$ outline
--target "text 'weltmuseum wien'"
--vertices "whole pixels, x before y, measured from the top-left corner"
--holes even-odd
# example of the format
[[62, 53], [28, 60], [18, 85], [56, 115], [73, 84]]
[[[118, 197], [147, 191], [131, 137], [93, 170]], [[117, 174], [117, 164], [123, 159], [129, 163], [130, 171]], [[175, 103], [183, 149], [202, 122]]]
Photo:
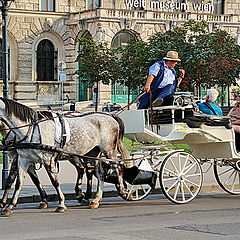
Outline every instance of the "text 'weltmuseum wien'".
[[[149, 1], [149, 6], [150, 8], [159, 9], [179, 10], [181, 10], [186, 11], [190, 9], [189, 3], [179, 3], [171, 1], [164, 2], [156, 1]], [[147, 7], [146, 4], [146, 0], [125, 0], [125, 3], [128, 8], [140, 8], [144, 9]], [[195, 11], [208, 11], [212, 12], [214, 10], [214, 6], [213, 5], [209, 3], [205, 4], [199, 3], [192, 3], [192, 9]]]

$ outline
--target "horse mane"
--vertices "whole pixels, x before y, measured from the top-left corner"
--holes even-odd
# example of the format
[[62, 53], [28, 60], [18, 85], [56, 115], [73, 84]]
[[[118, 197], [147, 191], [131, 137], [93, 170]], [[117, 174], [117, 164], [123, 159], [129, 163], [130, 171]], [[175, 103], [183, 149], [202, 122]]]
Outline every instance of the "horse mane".
[[38, 118], [39, 120], [43, 119], [47, 119], [52, 120], [54, 119], [52, 112], [44, 110], [45, 111], [38, 111]]
[[7, 99], [0, 97], [0, 101], [1, 100], [4, 102], [5, 106], [5, 112], [9, 118], [12, 114], [16, 117], [25, 122], [31, 121], [33, 120], [36, 113], [36, 111], [22, 104], [10, 99]]

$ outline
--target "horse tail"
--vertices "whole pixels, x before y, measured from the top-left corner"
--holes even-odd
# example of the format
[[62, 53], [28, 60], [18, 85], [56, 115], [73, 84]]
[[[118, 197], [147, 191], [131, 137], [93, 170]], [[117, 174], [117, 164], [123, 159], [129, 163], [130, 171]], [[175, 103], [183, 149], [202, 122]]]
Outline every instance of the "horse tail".
[[124, 135], [125, 129], [124, 123], [123, 122], [121, 118], [114, 114], [111, 114], [111, 115], [118, 123], [120, 131], [119, 132], [119, 139], [122, 140]]
[[[113, 118], [118, 122], [120, 131], [119, 130], [119, 135], [117, 143], [117, 149], [120, 154], [121, 154], [121, 158], [125, 159], [129, 159], [130, 157], [130, 155], [129, 151], [124, 145], [122, 141], [124, 134], [124, 124], [121, 118], [116, 115], [112, 115]], [[132, 167], [132, 161], [125, 161], [124, 165], [128, 168]]]

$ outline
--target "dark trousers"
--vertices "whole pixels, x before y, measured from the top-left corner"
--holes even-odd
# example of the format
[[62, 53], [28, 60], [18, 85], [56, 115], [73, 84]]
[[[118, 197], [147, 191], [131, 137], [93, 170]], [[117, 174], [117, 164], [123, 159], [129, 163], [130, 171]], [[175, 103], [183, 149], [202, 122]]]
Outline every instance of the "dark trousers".
[[[152, 92], [152, 101], [157, 100], [155, 99], [160, 99], [160, 98], [164, 100], [164, 104], [162, 105], [168, 105], [170, 101], [170, 95], [174, 94], [175, 90], [175, 89], [174, 85], [170, 84], [168, 85], [167, 85], [163, 88], [159, 88]], [[139, 100], [139, 104], [138, 109], [147, 109], [150, 105], [150, 93], [145, 93]]]

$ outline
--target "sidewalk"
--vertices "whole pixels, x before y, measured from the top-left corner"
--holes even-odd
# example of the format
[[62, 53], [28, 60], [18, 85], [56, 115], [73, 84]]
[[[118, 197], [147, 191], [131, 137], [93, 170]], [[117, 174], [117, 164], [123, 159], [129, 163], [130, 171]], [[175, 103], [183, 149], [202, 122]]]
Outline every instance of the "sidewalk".
[[[75, 199], [75, 191], [74, 191], [77, 173], [74, 167], [70, 162], [66, 161], [60, 161], [60, 168], [59, 177], [61, 185], [61, 190], [62, 188], [64, 195], [65, 193], [66, 200], [70, 200]], [[36, 188], [33, 184], [29, 176], [27, 174], [24, 185], [21, 192], [19, 196], [19, 203], [34, 202], [39, 202], [40, 199], [39, 194]], [[44, 168], [37, 171], [39, 176], [40, 180], [48, 195], [48, 201], [56, 201], [58, 200], [55, 189], [53, 188]], [[201, 192], [219, 191], [220, 188], [217, 183], [214, 177], [212, 167], [208, 172], [203, 175], [204, 179], [203, 180], [203, 184]], [[105, 183], [104, 188], [104, 197], [113, 197], [117, 196], [116, 190], [114, 184]], [[93, 185], [93, 191], [96, 192], [96, 179], [94, 176]], [[82, 188], [84, 192], [86, 188], [86, 179], [84, 175], [83, 186]], [[205, 164], [203, 167], [203, 173], [209, 168], [209, 164]], [[0, 176], [2, 172], [2, 164], [0, 164]], [[0, 190], [0, 196], [1, 198], [4, 190]], [[158, 179], [156, 188], [160, 188]], [[0, 187], [2, 187], [2, 177], [0, 180]], [[10, 197], [12, 196], [13, 190], [10, 191]]]

